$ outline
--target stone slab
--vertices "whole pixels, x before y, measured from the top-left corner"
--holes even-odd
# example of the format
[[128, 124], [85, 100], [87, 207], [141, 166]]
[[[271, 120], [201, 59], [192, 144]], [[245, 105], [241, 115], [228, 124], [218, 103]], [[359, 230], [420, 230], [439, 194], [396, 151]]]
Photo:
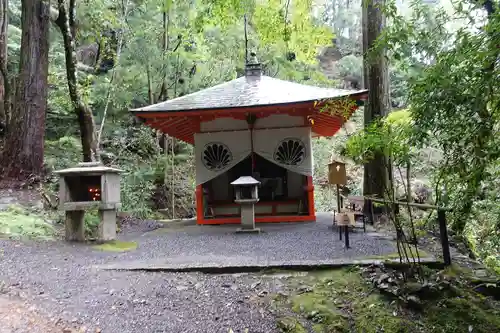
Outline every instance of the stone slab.
[[[385, 263], [399, 263], [398, 259], [355, 259], [343, 258], [327, 260], [295, 260], [286, 262], [271, 260], [254, 260], [250, 258], [239, 256], [226, 257], [215, 258], [211, 256], [197, 256], [194, 258], [178, 258], [154, 260], [134, 261], [94, 266], [97, 270], [116, 270], [139, 271], [189, 272], [220, 273], [252, 272], [273, 269], [305, 271], [309, 270], [332, 269], [347, 266], [360, 266], [379, 265]], [[434, 265], [441, 266], [441, 263], [434, 258], [421, 258], [421, 263], [429, 265]]]

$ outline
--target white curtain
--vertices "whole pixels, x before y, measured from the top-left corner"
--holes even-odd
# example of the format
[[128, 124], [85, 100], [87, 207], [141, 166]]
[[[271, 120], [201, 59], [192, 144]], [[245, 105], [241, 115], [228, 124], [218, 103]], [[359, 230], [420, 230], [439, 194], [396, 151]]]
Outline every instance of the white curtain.
[[254, 152], [266, 159], [284, 168], [297, 173], [308, 176], [312, 176], [313, 172], [313, 158], [312, 153], [311, 130], [309, 127], [297, 127], [293, 128], [273, 129], [264, 129], [254, 130], [253, 135]]
[[250, 155], [251, 151], [250, 130], [244, 131], [235, 131], [207, 133], [198, 133], [194, 135], [195, 142], [196, 164], [196, 181], [197, 185], [203, 184], [220, 175], [227, 171]]

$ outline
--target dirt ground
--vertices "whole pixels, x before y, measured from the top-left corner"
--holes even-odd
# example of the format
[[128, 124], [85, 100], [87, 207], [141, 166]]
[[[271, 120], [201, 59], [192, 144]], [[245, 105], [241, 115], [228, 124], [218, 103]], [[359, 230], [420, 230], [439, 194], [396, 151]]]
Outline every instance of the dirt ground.
[[0, 333], [29, 333], [44, 333], [49, 332], [60, 333], [58, 332], [67, 333], [79, 332], [69, 327], [65, 327], [62, 322], [56, 319], [51, 319], [46, 317], [39, 313], [35, 307], [28, 305], [19, 299], [5, 295], [0, 295]]

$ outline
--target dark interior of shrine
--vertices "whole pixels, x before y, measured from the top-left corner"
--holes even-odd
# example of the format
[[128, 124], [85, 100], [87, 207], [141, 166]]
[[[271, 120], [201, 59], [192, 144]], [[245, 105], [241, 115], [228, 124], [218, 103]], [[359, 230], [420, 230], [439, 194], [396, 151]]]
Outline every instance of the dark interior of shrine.
[[[242, 176], [251, 176], [261, 182], [258, 190], [259, 202], [282, 201], [293, 199], [302, 200], [305, 195], [303, 188], [306, 183], [306, 176], [301, 175], [286, 169], [256, 154], [252, 158], [249, 156], [229, 170], [204, 184], [203, 187], [206, 199], [210, 204], [221, 204], [234, 202], [235, 197], [234, 188], [230, 183]], [[252, 162], [254, 166], [252, 171]]]

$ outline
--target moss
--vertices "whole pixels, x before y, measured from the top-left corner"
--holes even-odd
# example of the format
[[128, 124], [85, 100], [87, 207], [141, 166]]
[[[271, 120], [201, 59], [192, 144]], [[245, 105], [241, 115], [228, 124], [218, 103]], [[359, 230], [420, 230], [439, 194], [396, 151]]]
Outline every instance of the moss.
[[434, 327], [435, 332], [461, 332], [470, 326], [473, 328], [473, 332], [500, 332], [500, 311], [489, 308], [482, 299], [469, 296], [463, 296], [461, 297], [451, 298], [445, 299], [432, 305], [428, 306], [424, 313], [425, 321], [428, 327]]
[[21, 239], [25, 238], [32, 239], [47, 240], [56, 238], [57, 233], [56, 229], [51, 224], [47, 222], [41, 214], [27, 210], [21, 206], [13, 205], [4, 211], [0, 211], [0, 234], [8, 238]]
[[[382, 260], [389, 259], [398, 259], [400, 258], [398, 253], [396, 252], [397, 253], [392, 253], [381, 255], [376, 255], [363, 257], [363, 259], [378, 259]], [[418, 251], [420, 259], [421, 258], [432, 258], [432, 255], [420, 249]], [[414, 248], [412, 248], [412, 251], [414, 251]]]
[[281, 332], [286, 333], [306, 333], [307, 331], [300, 323], [296, 318], [290, 317], [284, 317], [277, 320], [277, 327], [279, 328]]
[[370, 296], [355, 299], [351, 305], [353, 313], [355, 314], [354, 326], [356, 331], [369, 333], [386, 332], [412, 332], [411, 328], [411, 322], [407, 319], [399, 314], [395, 308], [381, 296], [377, 294], [368, 295]]
[[[310, 272], [305, 276], [292, 276], [287, 281], [287, 285], [297, 292], [275, 298], [279, 308], [284, 307], [290, 308], [300, 319], [286, 319], [290, 322], [309, 322], [314, 333], [333, 333], [362, 332], [366, 333], [389, 332], [393, 333], [434, 332], [467, 332], [470, 324], [473, 328], [473, 332], [500, 332], [500, 311], [488, 307], [483, 298], [468, 290], [461, 289], [462, 295], [458, 298], [449, 298], [444, 294], [436, 300], [427, 302], [421, 312], [400, 308], [397, 303], [376, 292], [362, 277], [356, 268], [352, 269], [329, 270]], [[464, 271], [458, 267], [451, 267], [450, 273], [460, 274]], [[283, 332], [296, 332], [288, 331], [282, 329]], [[286, 327], [293, 327], [292, 323]]]
[[137, 248], [137, 243], [135, 242], [111, 241], [113, 242], [109, 242], [102, 244], [93, 246], [93, 248], [98, 250], [110, 252], [123, 252], [127, 251], [134, 250]]
[[[330, 301], [326, 295], [322, 294], [321, 289], [313, 292], [294, 296], [292, 299], [292, 310], [297, 313], [301, 314], [308, 320], [314, 323], [319, 324], [329, 331], [332, 331], [337, 328], [341, 328], [347, 326], [347, 322], [340, 311], [335, 306], [335, 304]], [[334, 330], [338, 332], [342, 332], [344, 331]]]

